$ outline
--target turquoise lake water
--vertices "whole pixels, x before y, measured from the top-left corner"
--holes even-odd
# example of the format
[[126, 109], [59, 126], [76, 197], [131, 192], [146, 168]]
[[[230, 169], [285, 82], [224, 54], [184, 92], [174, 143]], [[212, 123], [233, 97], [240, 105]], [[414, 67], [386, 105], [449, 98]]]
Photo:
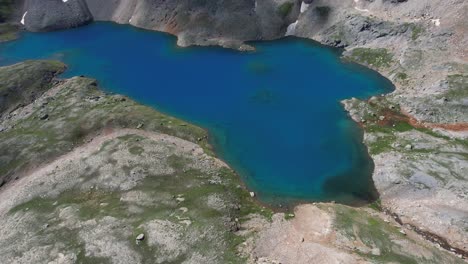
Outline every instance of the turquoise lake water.
[[85, 75], [95, 78], [106, 91], [123, 94], [166, 113], [207, 128], [211, 135], [211, 140], [219, 156], [236, 170], [250, 189], [256, 192], [260, 200], [274, 205], [302, 201], [327, 201], [332, 200], [347, 203], [370, 200], [376, 197], [371, 178], [373, 165], [362, 142], [362, 133], [347, 115], [339, 101], [351, 97], [365, 98], [390, 91], [392, 87], [391, 83], [376, 73], [354, 64], [341, 62], [338, 51], [305, 40], [287, 39], [279, 41], [251, 43], [257, 48], [256, 52], [245, 53], [213, 47], [176, 48], [176, 38], [165, 34], [136, 29], [132, 27], [107, 23], [96, 23], [82, 28], [48, 33], [24, 33], [19, 40], [0, 44], [0, 64], [4, 65], [28, 59], [47, 58], [60, 60], [68, 64], [70, 69], [63, 76]]

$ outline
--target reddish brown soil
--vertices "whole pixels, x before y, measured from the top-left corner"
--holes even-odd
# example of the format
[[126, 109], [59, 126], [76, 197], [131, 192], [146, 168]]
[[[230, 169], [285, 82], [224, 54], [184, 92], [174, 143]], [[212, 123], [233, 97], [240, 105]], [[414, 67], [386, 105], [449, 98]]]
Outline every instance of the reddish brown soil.
[[422, 128], [439, 128], [451, 131], [461, 132], [466, 131], [468, 131], [468, 123], [444, 123], [446, 124], [439, 123], [435, 123], [421, 122], [419, 121], [408, 113], [401, 109], [400, 111], [406, 118], [409, 124], [415, 127]]
[[[377, 120], [377, 125], [384, 127], [384, 126], [389, 127], [399, 122], [403, 122], [407, 123], [416, 128], [438, 128], [450, 131], [461, 132], [468, 131], [468, 123], [436, 123], [422, 122], [418, 120], [403, 109], [400, 109], [400, 111], [395, 111], [387, 109], [379, 113], [378, 115], [386, 117], [382, 120]], [[358, 124], [362, 127], [366, 127], [365, 123], [359, 122]], [[369, 102], [371, 105], [373, 103]]]

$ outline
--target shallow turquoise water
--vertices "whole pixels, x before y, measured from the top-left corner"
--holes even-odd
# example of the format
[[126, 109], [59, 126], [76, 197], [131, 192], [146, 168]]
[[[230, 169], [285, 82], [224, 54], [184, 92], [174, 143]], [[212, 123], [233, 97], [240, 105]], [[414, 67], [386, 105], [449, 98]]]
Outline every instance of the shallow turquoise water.
[[96, 78], [106, 90], [127, 95], [140, 102], [204, 127], [210, 131], [212, 140], [219, 155], [238, 171], [248, 187], [255, 191], [261, 200], [274, 204], [310, 200], [332, 200], [348, 203], [372, 199], [375, 194], [371, 179], [373, 165], [362, 143], [361, 132], [344, 111], [339, 101], [351, 97], [364, 98], [392, 90], [391, 83], [377, 74], [356, 65], [343, 63], [336, 51], [308, 41], [291, 39], [273, 42], [253, 43], [259, 51], [252, 53], [244, 53], [218, 48], [192, 48], [182, 49], [175, 47], [175, 38], [165, 34], [140, 30], [131, 27], [107, 23], [96, 23], [89, 26], [71, 30], [48, 33], [25, 33], [19, 40], [0, 45], [0, 64], [4, 65], [27, 59], [50, 58], [62, 60], [70, 66], [65, 76], [86, 75]]

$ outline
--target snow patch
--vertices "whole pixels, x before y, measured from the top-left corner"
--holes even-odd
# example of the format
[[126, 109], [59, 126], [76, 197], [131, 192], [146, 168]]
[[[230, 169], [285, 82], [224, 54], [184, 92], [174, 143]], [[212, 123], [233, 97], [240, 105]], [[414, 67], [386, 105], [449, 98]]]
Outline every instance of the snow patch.
[[65, 3], [69, 0], [62, 0], [63, 3]]
[[369, 10], [367, 9], [363, 9], [356, 7], [354, 8], [357, 10], [363, 12], [369, 12]]
[[[361, 12], [369, 12], [369, 10], [367, 9], [362, 9], [356, 6], [355, 5], [354, 9]], [[354, 0], [355, 4], [358, 4], [359, 2], [359, 0]]]
[[431, 19], [431, 22], [434, 23], [435, 26], [439, 27], [441, 23], [440, 20], [441, 19]]
[[25, 25], [25, 18], [28, 12], [27, 10], [23, 15], [21, 21], [19, 22], [23, 25]]
[[308, 10], [310, 4], [307, 4], [304, 2], [301, 3], [300, 13], [302, 13], [306, 11], [307, 11], [307, 8]]
[[297, 21], [291, 24], [287, 27], [287, 30], [285, 36], [290, 36], [295, 34], [296, 28], [298, 21], [297, 19]]

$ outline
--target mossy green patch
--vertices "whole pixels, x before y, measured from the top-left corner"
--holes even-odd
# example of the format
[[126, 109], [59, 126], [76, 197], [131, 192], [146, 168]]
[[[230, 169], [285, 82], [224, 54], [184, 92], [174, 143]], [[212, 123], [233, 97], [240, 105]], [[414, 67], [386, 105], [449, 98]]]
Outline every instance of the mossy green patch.
[[366, 48], [356, 48], [351, 51], [351, 54], [347, 58], [362, 64], [377, 68], [386, 68], [390, 66], [393, 62], [393, 56], [387, 49], [381, 48], [376, 49]]
[[[430, 250], [432, 255], [429, 259], [417, 253], [407, 249], [394, 241], [408, 241], [404, 243], [416, 244], [416, 242], [411, 240], [401, 233], [399, 229], [386, 223], [378, 217], [369, 214], [360, 210], [340, 205], [335, 205], [335, 228], [351, 239], [360, 241], [369, 249], [369, 252], [359, 250], [356, 253], [368, 259], [374, 260], [378, 263], [438, 263], [448, 259], [445, 253], [419, 245], [416, 247], [424, 247], [424, 250]], [[380, 254], [375, 255], [370, 252], [374, 248], [379, 248]]]
[[9, 213], [13, 214], [19, 211], [34, 211], [43, 214], [51, 214], [58, 208], [64, 208], [68, 206], [76, 205], [79, 210], [79, 215], [83, 220], [96, 219], [109, 215], [119, 217], [121, 217], [126, 214], [123, 205], [119, 200], [120, 198], [119, 194], [115, 192], [92, 190], [86, 191], [82, 191], [75, 189], [61, 193], [57, 198], [44, 198], [38, 197], [24, 203], [18, 205], [12, 208]]
[[381, 201], [382, 200], [378, 199], [375, 201], [370, 204], [369, 203], [369, 207], [377, 211], [382, 211], [382, 206]]
[[408, 79], [408, 75], [404, 72], [398, 72], [397, 74], [396, 72], [395, 79], [401, 82], [406, 82]]
[[139, 146], [132, 146], [129, 148], [129, 152], [134, 155], [140, 155], [144, 152], [144, 148], [143, 148]]
[[286, 18], [290, 13], [291, 12], [294, 5], [294, 3], [290, 2], [285, 2], [278, 7], [277, 12], [282, 18]]
[[386, 135], [388, 136], [384, 136], [380, 137], [373, 142], [368, 143], [369, 151], [371, 155], [377, 155], [381, 153], [386, 152], [392, 149], [392, 144], [395, 142], [396, 138], [394, 135]]
[[449, 86], [449, 90], [438, 97], [444, 97], [448, 99], [456, 100], [464, 98], [468, 98], [468, 75], [456, 74], [454, 75], [450, 75], [447, 77], [447, 81]]
[[415, 41], [425, 32], [425, 28], [421, 25], [415, 24], [411, 24], [411, 29], [412, 29], [411, 34], [411, 38], [414, 42]]

